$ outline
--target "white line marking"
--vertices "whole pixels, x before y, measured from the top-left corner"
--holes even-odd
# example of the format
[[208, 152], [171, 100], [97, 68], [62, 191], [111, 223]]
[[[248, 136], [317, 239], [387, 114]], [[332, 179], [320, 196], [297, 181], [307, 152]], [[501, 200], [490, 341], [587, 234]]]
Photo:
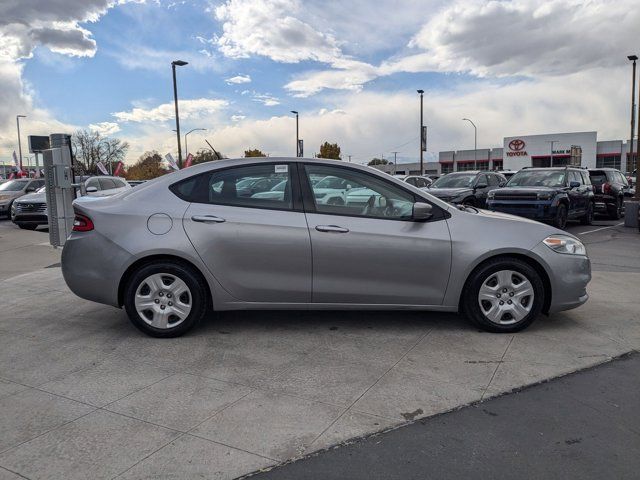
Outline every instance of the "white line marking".
[[621, 222], [621, 223], [614, 225], [604, 227], [593, 230], [578, 233], [578, 235], [582, 235], [596, 232], [611, 228], [613, 228], [619, 226], [624, 225], [624, 222]]

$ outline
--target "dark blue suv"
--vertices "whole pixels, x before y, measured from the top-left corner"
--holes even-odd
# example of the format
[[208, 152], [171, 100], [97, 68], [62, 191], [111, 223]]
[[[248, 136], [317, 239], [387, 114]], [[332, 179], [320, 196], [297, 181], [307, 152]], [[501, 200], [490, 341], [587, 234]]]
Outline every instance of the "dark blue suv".
[[594, 194], [588, 170], [578, 167], [552, 167], [548, 168], [524, 168], [511, 177], [505, 187], [489, 192], [487, 201], [487, 205], [490, 210], [508, 213], [551, 223], [558, 228], [565, 228], [567, 220], [576, 219], [587, 225], [592, 224], [594, 208]]

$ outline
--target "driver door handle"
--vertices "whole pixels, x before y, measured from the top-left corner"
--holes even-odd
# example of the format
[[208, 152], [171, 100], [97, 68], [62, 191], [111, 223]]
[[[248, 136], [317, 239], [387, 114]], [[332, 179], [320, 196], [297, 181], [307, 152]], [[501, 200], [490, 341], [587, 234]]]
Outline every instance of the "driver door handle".
[[225, 222], [225, 219], [223, 218], [211, 215], [195, 215], [191, 217], [191, 220], [195, 222], [206, 223], [221, 223]]
[[337, 233], [348, 233], [349, 229], [342, 227], [334, 225], [319, 225], [315, 227], [315, 229], [320, 232]]

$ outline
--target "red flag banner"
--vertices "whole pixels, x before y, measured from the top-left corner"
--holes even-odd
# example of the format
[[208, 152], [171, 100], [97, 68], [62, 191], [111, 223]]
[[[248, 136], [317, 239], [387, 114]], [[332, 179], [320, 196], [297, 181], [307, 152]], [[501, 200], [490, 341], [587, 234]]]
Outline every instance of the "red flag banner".
[[191, 166], [193, 161], [193, 155], [190, 153], [189, 152], [185, 161], [184, 167], [187, 168]]
[[120, 176], [121, 173], [123, 173], [123, 168], [124, 166], [122, 161], [119, 161], [117, 165], [117, 167], [114, 173], [114, 176]]

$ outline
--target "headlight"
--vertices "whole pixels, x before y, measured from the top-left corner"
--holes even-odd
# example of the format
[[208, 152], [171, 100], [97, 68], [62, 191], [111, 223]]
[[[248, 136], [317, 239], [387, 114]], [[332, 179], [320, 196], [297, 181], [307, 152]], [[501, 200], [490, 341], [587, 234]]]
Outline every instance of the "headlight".
[[574, 238], [560, 235], [553, 235], [555, 236], [550, 236], [544, 239], [543, 242], [547, 246], [558, 253], [565, 254], [586, 255], [586, 248], [580, 241]]
[[552, 194], [548, 192], [543, 192], [545, 193], [539, 193], [537, 194], [537, 198], [540, 200], [548, 200], [552, 198]]

